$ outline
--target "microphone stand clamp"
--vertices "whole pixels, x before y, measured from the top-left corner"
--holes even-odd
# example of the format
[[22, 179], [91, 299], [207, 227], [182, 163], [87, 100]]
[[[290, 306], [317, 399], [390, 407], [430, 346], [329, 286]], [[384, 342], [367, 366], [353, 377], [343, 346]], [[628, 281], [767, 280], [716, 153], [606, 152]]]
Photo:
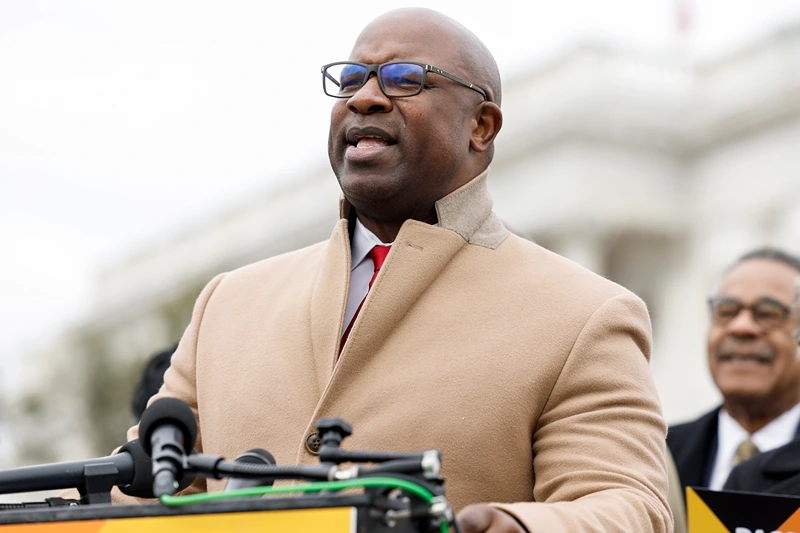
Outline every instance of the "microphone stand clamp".
[[84, 466], [84, 477], [85, 481], [83, 486], [79, 487], [79, 492], [81, 496], [81, 503], [88, 504], [111, 504], [110, 490], [114, 487], [119, 472], [114, 463], [108, 462], [109, 463], [91, 464]]
[[339, 450], [344, 439], [352, 434], [352, 425], [339, 418], [328, 417], [317, 420], [316, 425], [317, 432], [320, 436], [321, 440], [320, 452], [324, 449], [331, 451]]

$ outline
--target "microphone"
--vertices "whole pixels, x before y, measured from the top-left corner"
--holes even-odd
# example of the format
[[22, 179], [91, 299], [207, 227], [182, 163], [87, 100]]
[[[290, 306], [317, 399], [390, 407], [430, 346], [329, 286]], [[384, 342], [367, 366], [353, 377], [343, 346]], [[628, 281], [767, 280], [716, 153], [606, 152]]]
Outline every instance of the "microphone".
[[[0, 471], [0, 494], [76, 488], [84, 490], [88, 474], [99, 466], [110, 467], [108, 471], [112, 477], [110, 486], [119, 486], [127, 494], [148, 498], [148, 494], [139, 494], [142, 477], [150, 477], [150, 459], [144, 452], [138, 442], [134, 440], [121, 447], [117, 454], [111, 456], [78, 461], [47, 464], [9, 469]], [[153, 498], [151, 490], [149, 496]]]
[[[118, 486], [120, 491], [127, 495], [140, 498], [152, 499], [156, 497], [153, 491], [153, 470], [151, 457], [147, 454], [138, 440], [134, 440], [127, 443], [121, 447], [118, 453], [126, 452], [131, 455], [133, 462], [133, 475], [128, 484]], [[180, 491], [192, 484], [196, 478], [195, 474], [185, 469], [177, 490]]]
[[[133, 440], [122, 446], [115, 455], [78, 461], [38, 465], [4, 470], [0, 470], [0, 494], [4, 494], [77, 488], [83, 493], [89, 491], [87, 480], [98, 467], [107, 468], [107, 472], [113, 474], [113, 478], [103, 481], [108, 484], [98, 486], [93, 484], [92, 490], [107, 493], [112, 486], [117, 486], [124, 494], [140, 498], [155, 498], [153, 491], [153, 480], [151, 458], [146, 453], [138, 440]], [[189, 472], [185, 472], [177, 490], [182, 490], [190, 485], [196, 477]], [[100, 503], [88, 497], [88, 503]]]
[[[233, 462], [239, 464], [245, 463], [250, 464], [267, 465], [271, 466], [276, 464], [274, 457], [267, 451], [259, 448], [255, 448], [241, 454]], [[224, 490], [226, 492], [239, 489], [263, 486], [272, 486], [275, 480], [271, 477], [251, 478], [229, 477], [228, 482]]]
[[187, 453], [192, 451], [197, 435], [196, 419], [190, 407], [184, 402], [175, 398], [162, 398], [150, 405], [143, 413], [140, 424], [140, 441], [144, 450], [152, 459], [152, 492], [155, 497], [175, 494], [180, 488], [179, 480], [184, 476], [184, 465]]

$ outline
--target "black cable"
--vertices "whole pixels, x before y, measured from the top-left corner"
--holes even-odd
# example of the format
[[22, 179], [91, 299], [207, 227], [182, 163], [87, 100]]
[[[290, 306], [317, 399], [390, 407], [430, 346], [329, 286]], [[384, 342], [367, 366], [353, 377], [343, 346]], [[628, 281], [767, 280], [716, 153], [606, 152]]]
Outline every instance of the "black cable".
[[269, 465], [249, 463], [239, 463], [227, 461], [222, 461], [217, 464], [215, 473], [222, 476], [245, 477], [270, 477], [278, 479], [300, 479], [314, 481], [327, 481], [330, 469], [329, 467], [317, 466], [285, 466]]
[[0, 510], [13, 510], [24, 509], [28, 507], [26, 504], [22, 503], [8, 503], [4, 504], [0, 504]]
[[80, 504], [78, 500], [70, 499], [66, 499], [59, 497], [51, 497], [41, 501], [14, 503], [6, 503], [0, 504], [0, 511], [11, 510], [15, 510], [35, 508], [52, 507], [60, 507]]
[[390, 474], [394, 473], [413, 474], [421, 474], [423, 471], [420, 458], [411, 458], [405, 459], [387, 461], [374, 467], [359, 467], [359, 475], [370, 474]]
[[381, 463], [389, 461], [408, 459], [413, 459], [422, 460], [422, 453], [416, 453], [377, 452], [367, 451], [349, 451], [339, 448], [323, 446], [319, 452], [320, 461], [338, 463], [346, 462], [361, 463]]

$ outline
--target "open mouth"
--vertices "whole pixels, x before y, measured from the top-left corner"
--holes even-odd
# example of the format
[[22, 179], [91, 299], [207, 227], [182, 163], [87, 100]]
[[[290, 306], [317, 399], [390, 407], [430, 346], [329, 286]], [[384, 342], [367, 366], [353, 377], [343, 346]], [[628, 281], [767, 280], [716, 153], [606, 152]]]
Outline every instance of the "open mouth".
[[347, 132], [346, 139], [347, 146], [345, 155], [348, 160], [359, 161], [372, 159], [383, 154], [391, 147], [398, 142], [386, 132], [377, 128], [352, 128]]
[[746, 364], [767, 365], [771, 365], [775, 359], [771, 354], [749, 353], [722, 353], [717, 355], [717, 360], [721, 363], [733, 363]]
[[372, 149], [372, 148], [389, 146], [391, 144], [387, 139], [375, 136], [356, 136], [353, 141], [348, 141], [348, 145], [360, 149]]

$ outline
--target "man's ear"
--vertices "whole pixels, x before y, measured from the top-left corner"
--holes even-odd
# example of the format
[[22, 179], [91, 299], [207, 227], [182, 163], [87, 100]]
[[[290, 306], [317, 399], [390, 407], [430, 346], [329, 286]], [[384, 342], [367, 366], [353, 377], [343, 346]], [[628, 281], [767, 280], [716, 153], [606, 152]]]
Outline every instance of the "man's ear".
[[494, 139], [502, 127], [503, 120], [501, 108], [492, 102], [483, 102], [477, 109], [472, 122], [472, 133], [470, 141], [470, 148], [477, 152], [485, 152], [491, 147]]

